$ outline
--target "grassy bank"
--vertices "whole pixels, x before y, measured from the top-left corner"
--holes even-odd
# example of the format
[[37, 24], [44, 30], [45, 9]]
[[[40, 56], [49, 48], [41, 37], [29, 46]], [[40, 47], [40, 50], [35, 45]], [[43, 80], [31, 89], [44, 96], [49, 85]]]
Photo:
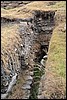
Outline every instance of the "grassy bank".
[[57, 8], [57, 11], [55, 15], [55, 26], [50, 42], [48, 53], [48, 59], [47, 59], [45, 75], [44, 78], [45, 76], [45, 81], [42, 81], [43, 86], [44, 90], [42, 93], [46, 98], [51, 99], [64, 99], [66, 95], [66, 31], [65, 27], [66, 21], [66, 6], [65, 2], [61, 2], [57, 3], [58, 4], [52, 6], [53, 8]]

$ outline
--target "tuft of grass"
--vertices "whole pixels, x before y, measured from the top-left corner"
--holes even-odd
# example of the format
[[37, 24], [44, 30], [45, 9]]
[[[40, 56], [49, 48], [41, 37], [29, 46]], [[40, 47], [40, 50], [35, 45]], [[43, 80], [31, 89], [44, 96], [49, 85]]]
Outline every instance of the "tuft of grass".
[[58, 2], [54, 5], [50, 5], [51, 8], [56, 8], [58, 10], [60, 8], [66, 9], [66, 1], [62, 1]]

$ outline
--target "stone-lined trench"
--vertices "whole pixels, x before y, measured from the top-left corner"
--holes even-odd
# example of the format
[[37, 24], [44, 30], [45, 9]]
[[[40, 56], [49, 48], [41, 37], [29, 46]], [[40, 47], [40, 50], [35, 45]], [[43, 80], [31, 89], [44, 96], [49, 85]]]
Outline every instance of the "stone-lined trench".
[[[17, 49], [15, 50], [18, 55], [18, 62], [20, 63], [19, 68], [14, 68], [13, 62], [11, 56], [9, 59], [10, 62], [9, 62], [10, 68], [11, 72], [9, 78], [8, 76], [4, 70], [2, 66], [1, 86], [1, 93], [2, 98], [8, 97], [7, 96], [9, 92], [10, 92], [13, 85], [16, 84], [16, 80], [18, 80], [18, 77], [21, 71], [22, 73], [27, 70], [26, 74], [26, 78], [24, 84], [22, 84], [22, 90], [24, 91], [28, 91], [24, 93], [27, 93], [23, 95], [22, 94], [22, 99], [34, 99], [38, 98], [38, 97], [41, 93], [41, 89], [39, 88], [40, 80], [45, 71], [44, 72], [45, 68], [46, 65], [45, 64], [48, 56], [48, 52], [49, 44], [52, 34], [55, 23], [54, 20], [55, 11], [35, 11], [34, 16], [33, 18], [21, 20], [17, 19], [19, 20], [14, 19], [12, 24], [16, 23], [16, 21], [19, 26], [19, 34], [22, 41], [21, 40], [20, 47], [19, 46], [17, 51]], [[6, 22], [4, 18], [2, 18], [2, 22], [3, 22], [7, 23]], [[8, 18], [7, 21], [8, 23], [12, 22], [11, 21], [10, 19], [9, 22], [8, 21]], [[3, 77], [5, 76], [5, 78], [3, 81]], [[11, 66], [11, 61], [12, 63], [12, 64]], [[8, 98], [9, 100], [9, 95]]]
[[48, 56], [48, 52], [49, 44], [51, 37], [55, 22], [54, 24], [54, 16], [55, 12], [50, 13], [52, 12], [44, 12], [46, 13], [42, 12], [43, 13], [39, 12], [36, 11], [35, 18], [34, 17], [35, 21], [34, 20], [35, 24], [34, 22], [35, 29], [36, 30], [34, 30], [37, 35], [38, 38], [37, 39], [35, 44], [38, 44], [39, 45], [39, 49], [35, 52], [35, 57], [34, 61], [35, 63], [33, 73], [34, 71], [33, 79], [33, 83], [32, 81], [30, 95], [29, 99], [39, 99], [39, 95], [41, 95], [41, 93], [40, 80], [43, 75], [45, 71], [46, 61]]

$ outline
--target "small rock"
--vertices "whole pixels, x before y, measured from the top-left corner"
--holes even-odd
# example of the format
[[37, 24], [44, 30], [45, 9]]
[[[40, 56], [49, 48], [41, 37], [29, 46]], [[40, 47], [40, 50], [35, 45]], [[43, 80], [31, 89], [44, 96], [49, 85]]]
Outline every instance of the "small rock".
[[33, 31], [30, 32], [33, 33]]
[[47, 55], [46, 54], [43, 58], [43, 59], [47, 59]]
[[21, 55], [24, 55], [24, 51], [23, 52], [22, 50]]
[[5, 86], [8, 86], [8, 80], [7, 82], [3, 82], [4, 87]]
[[39, 34], [35, 32], [34, 34], [36, 35]]
[[8, 93], [4, 93], [6, 94], [1, 94], [1, 99], [5, 99], [7, 97]]
[[30, 85], [26, 84], [22, 86], [22, 89], [30, 89], [31, 88]]
[[27, 33], [27, 35], [30, 35], [30, 33]]
[[14, 75], [10, 74], [10, 78], [11, 77]]
[[30, 71], [30, 75], [33, 75], [35, 73], [31, 72]]
[[28, 63], [25, 64], [28, 66]]
[[28, 98], [29, 98], [30, 94], [25, 97]]
[[45, 66], [44, 61], [46, 60], [42, 59], [41, 61], [41, 65], [44, 66]]
[[26, 83], [30, 85], [31, 83], [32, 85], [32, 81], [30, 80], [29, 79]]
[[23, 44], [21, 44], [21, 47], [23, 47]]
[[27, 76], [27, 80], [33, 80], [33, 77], [29, 76]]
[[25, 98], [21, 98], [24, 99], [29, 99], [27, 97], [23, 97]]
[[28, 47], [31, 48], [31, 46]]
[[25, 58], [26, 59], [28, 59], [27, 55]]
[[20, 24], [25, 25], [23, 26], [27, 25], [27, 22], [20, 21]]
[[42, 18], [39, 18], [39, 20], [42, 20]]
[[65, 23], [64, 30], [66, 30], [66, 25]]
[[15, 51], [17, 51], [17, 48], [15, 48]]
[[30, 90], [27, 90], [28, 94], [30, 94]]
[[21, 34], [26, 34], [24, 32]]
[[37, 99], [44, 99], [44, 97], [45, 96], [41, 95], [36, 96], [39, 98]]
[[26, 95], [30, 94], [30, 90], [27, 90], [26, 88], [25, 93], [26, 94], [28, 94]]
[[7, 92], [7, 93], [10, 92], [13, 86], [16, 82], [17, 73], [16, 72], [14, 76], [13, 76], [11, 81], [8, 87]]

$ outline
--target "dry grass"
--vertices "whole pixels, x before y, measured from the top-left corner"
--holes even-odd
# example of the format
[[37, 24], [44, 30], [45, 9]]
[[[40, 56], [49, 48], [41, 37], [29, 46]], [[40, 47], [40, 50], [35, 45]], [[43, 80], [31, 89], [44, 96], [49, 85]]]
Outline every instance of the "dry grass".
[[[17, 30], [18, 26], [17, 24], [12, 25], [8, 24], [10, 25], [7, 24], [5, 26], [4, 24], [1, 28], [1, 30], [2, 36], [1, 34], [1, 39], [2, 43], [1, 41], [3, 49], [4, 47], [8, 48], [8, 47], [13, 45], [14, 42], [14, 44], [18, 42], [17, 40], [19, 39], [18, 34], [18, 28]], [[8, 43], [8, 41], [9, 41], [9, 42]]]
[[9, 72], [7, 68], [8, 66], [9, 54], [13, 60], [14, 62], [14, 58], [12, 57], [17, 57], [15, 59], [17, 64], [18, 63], [19, 64], [17, 55], [16, 54], [15, 48], [18, 49], [18, 45], [20, 45], [21, 40], [19, 35], [18, 28], [19, 28], [17, 24], [6, 24], [2, 26], [1, 27], [1, 51], [2, 55], [1, 58], [4, 64], [4, 66], [3, 66], [7, 74], [11, 73], [10, 72], [10, 70]]
[[[47, 6], [48, 2], [46, 1], [47, 2], [43, 1], [44, 2], [40, 1], [35, 1], [33, 2], [21, 7], [17, 7], [13, 9], [9, 9], [7, 10], [2, 8], [1, 11], [1, 16], [4, 17], [11, 19], [16, 18], [28, 18], [32, 16], [33, 11], [38, 10], [48, 11], [51, 10], [57, 10], [55, 8], [53, 9], [49, 6]], [[4, 12], [5, 12], [5, 13], [4, 14]]]
[[[50, 3], [47, 1], [35, 1], [33, 2], [32, 2], [28, 4], [21, 7], [17, 7], [12, 9], [8, 9], [8, 10], [1, 8], [1, 15], [2, 17], [6, 17], [10, 18], [8, 17], [13, 18], [21, 18], [28, 17], [32, 15], [32, 11], [37, 10], [41, 10], [45, 11], [52, 10], [61, 10], [59, 9], [65, 10], [66, 6], [66, 2], [64, 1], [59, 1], [61, 2], [57, 1], [58, 2], [54, 5], [47, 5]], [[50, 2], [51, 2], [51, 1], [50, 0]]]

